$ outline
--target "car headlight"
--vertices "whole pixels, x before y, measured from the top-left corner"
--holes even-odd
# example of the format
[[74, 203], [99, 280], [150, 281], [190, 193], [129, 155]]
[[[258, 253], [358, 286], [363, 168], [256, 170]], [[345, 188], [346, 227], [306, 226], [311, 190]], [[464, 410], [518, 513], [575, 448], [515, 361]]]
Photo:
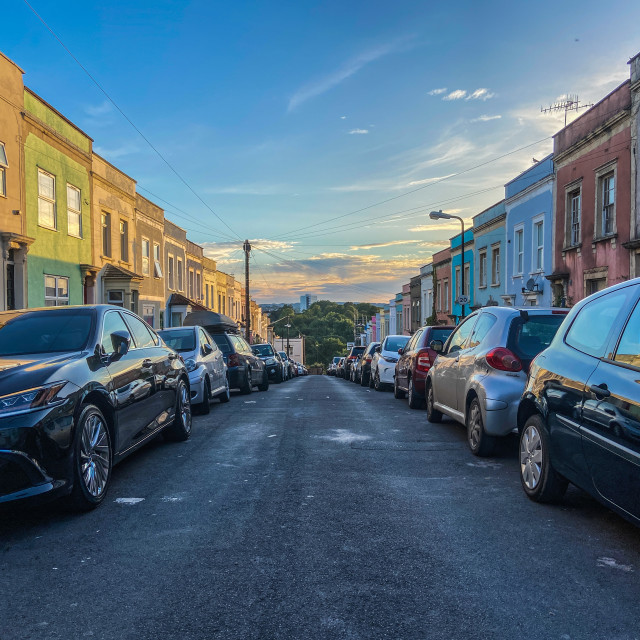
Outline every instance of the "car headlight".
[[399, 359], [391, 356], [386, 356], [381, 358], [389, 363], [397, 363]]
[[187, 372], [191, 372], [195, 370], [198, 366], [194, 358], [190, 358], [185, 361], [185, 365]]
[[21, 392], [0, 397], [0, 417], [25, 413], [60, 404], [64, 401], [55, 397], [67, 383], [65, 380], [40, 387], [27, 390]]
[[266, 364], [268, 365], [272, 365], [276, 364], [276, 360], [273, 358], [267, 358], [265, 361]]

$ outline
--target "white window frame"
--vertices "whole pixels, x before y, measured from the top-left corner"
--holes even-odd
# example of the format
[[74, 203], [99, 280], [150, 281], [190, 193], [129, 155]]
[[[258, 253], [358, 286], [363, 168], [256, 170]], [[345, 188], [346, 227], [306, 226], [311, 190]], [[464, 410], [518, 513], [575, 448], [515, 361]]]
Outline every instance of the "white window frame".
[[188, 290], [187, 294], [190, 300], [194, 300], [196, 295], [195, 288], [195, 272], [193, 268], [188, 268]]
[[[567, 248], [578, 246], [582, 244], [582, 178], [565, 186], [565, 240], [564, 247]], [[574, 202], [577, 202], [577, 208], [574, 208]]]
[[[129, 231], [128, 220], [124, 219], [119, 219], [119, 234], [120, 254], [120, 258], [122, 262], [129, 263]], [[122, 232], [124, 227], [124, 233]]]
[[[45, 306], [69, 306], [69, 277], [65, 276], [58, 276], [50, 274], [44, 274], [44, 279], [45, 285], [44, 292]], [[46, 278], [54, 278], [55, 282], [55, 288], [56, 292], [55, 296], [47, 296], [46, 291]], [[67, 280], [67, 296], [59, 296], [58, 293], [59, 288], [58, 283], [61, 280]], [[46, 303], [53, 301], [53, 305]]]
[[176, 261], [177, 269], [176, 267], [177, 275], [177, 290], [183, 293], [184, 289], [184, 270], [183, 272], [184, 263], [183, 259], [177, 256]]
[[[491, 247], [491, 286], [493, 287], [500, 286], [500, 256], [501, 248], [500, 244], [496, 244]], [[495, 260], [497, 255], [497, 261]]]
[[[125, 308], [125, 294], [124, 290], [107, 290], [107, 304], [117, 306], [121, 308]], [[121, 294], [121, 299], [117, 300], [112, 299], [112, 294]]]
[[461, 293], [461, 270], [460, 265], [455, 267], [455, 296], [454, 301], [457, 301]]
[[196, 300], [200, 300], [203, 298], [202, 293], [202, 274], [200, 271], [196, 271], [195, 276], [196, 299]]
[[482, 289], [486, 288], [488, 283], [487, 272], [488, 256], [488, 252], [486, 248], [479, 250], [479, 288]]
[[[514, 277], [522, 276], [524, 272], [524, 223], [514, 227], [514, 232], [513, 239], [514, 237], [513, 252], [513, 271]], [[518, 244], [518, 238], [521, 233], [521, 243], [519, 248]]]
[[[78, 238], [83, 238], [82, 211], [82, 194], [80, 189], [69, 183], [67, 183], [67, 219], [68, 235]], [[70, 199], [69, 194], [70, 190], [78, 193], [78, 200], [80, 208], [78, 209], [73, 209], [70, 204]], [[79, 233], [72, 233], [70, 227], [70, 221], [73, 216], [77, 216]]]
[[[595, 190], [596, 194], [594, 230], [594, 239], [605, 238], [615, 235], [617, 231], [616, 211], [617, 189], [618, 178], [617, 173], [617, 160], [606, 164], [595, 171]], [[613, 179], [613, 200], [605, 206], [605, 180]], [[611, 227], [607, 232], [605, 228], [605, 209], [607, 206], [611, 207], [610, 211]]]
[[445, 305], [444, 312], [449, 311], [450, 307], [450, 301], [449, 284], [449, 280], [450, 279], [446, 278], [443, 280], [444, 292], [444, 300], [446, 307]]
[[471, 263], [467, 262], [463, 264], [464, 274], [465, 286], [465, 290], [463, 294], [464, 295], [471, 300], [470, 291], [470, 283], [471, 279], [470, 274], [470, 264]]
[[[38, 171], [38, 226], [54, 230], [57, 230], [57, 219], [56, 194], [56, 176], [39, 168]], [[45, 175], [53, 180], [53, 199], [40, 193], [40, 175]], [[44, 223], [41, 216], [40, 206], [40, 202], [46, 202], [52, 204], [53, 208], [53, 225]]]
[[[103, 256], [107, 257], [111, 257], [112, 252], [111, 231], [111, 213], [106, 211], [101, 211], [101, 245]], [[105, 234], [105, 228], [106, 230], [106, 237]]]
[[177, 283], [176, 280], [175, 266], [176, 264], [175, 256], [169, 252], [168, 256], [168, 286], [169, 290], [174, 291], [176, 290], [175, 287]]
[[5, 143], [0, 141], [0, 151], [1, 155], [0, 160], [0, 196], [6, 197], [6, 170], [9, 166], [6, 151]]
[[[142, 257], [142, 274], [146, 276], [150, 276], [150, 258], [151, 244], [149, 238], [142, 237], [141, 241]], [[145, 248], [146, 250], [146, 256], [145, 253]]]
[[161, 255], [160, 244], [153, 242], [154, 275], [155, 278], [162, 278], [163, 276], [161, 260]]
[[[540, 273], [544, 271], [544, 255], [545, 243], [544, 239], [545, 229], [545, 225], [544, 214], [540, 214], [532, 219], [532, 273]], [[542, 244], [538, 244], [537, 230], [539, 225], [542, 225]], [[541, 257], [538, 265], [538, 255]]]

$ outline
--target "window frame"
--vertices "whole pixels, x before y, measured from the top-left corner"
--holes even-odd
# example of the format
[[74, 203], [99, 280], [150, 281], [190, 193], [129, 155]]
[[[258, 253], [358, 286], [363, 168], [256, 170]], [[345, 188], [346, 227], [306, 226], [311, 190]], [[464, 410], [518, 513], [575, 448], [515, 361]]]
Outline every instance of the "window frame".
[[111, 252], [112, 248], [111, 241], [111, 213], [103, 210], [101, 213], [101, 224], [102, 246], [102, 251], [103, 257], [111, 258]]
[[[142, 262], [141, 266], [143, 275], [148, 276], [150, 275], [151, 244], [149, 239], [143, 236], [141, 239]], [[145, 257], [145, 245], [147, 250], [147, 254]], [[145, 265], [145, 259], [146, 261], [146, 268]]]
[[[70, 289], [69, 282], [70, 278], [67, 276], [61, 276], [44, 273], [44, 296], [45, 306], [69, 306], [70, 302]], [[55, 282], [55, 289], [56, 293], [55, 296], [47, 296], [46, 289], [46, 278], [54, 278]], [[59, 280], [66, 280], [67, 284], [67, 297], [58, 295], [59, 288], [58, 283]], [[66, 303], [58, 304], [58, 300], [64, 300], [66, 299]], [[53, 301], [56, 303], [52, 305], [46, 303], [48, 301]]]
[[[564, 248], [573, 248], [581, 245], [582, 241], [582, 178], [565, 186], [565, 237]], [[574, 209], [573, 204], [577, 200], [577, 223], [574, 219]]]
[[[57, 231], [57, 214], [56, 191], [57, 188], [55, 175], [38, 167], [38, 226], [48, 229]], [[53, 226], [43, 223], [41, 215], [40, 204], [41, 201], [51, 203], [53, 207]], [[40, 176], [41, 174], [50, 178], [53, 180], [53, 198], [40, 194]]]
[[488, 283], [487, 276], [487, 265], [488, 251], [486, 247], [479, 250], [479, 282], [478, 287], [481, 289], [485, 289]]
[[6, 190], [6, 171], [9, 167], [8, 158], [6, 152], [6, 146], [4, 142], [0, 141], [0, 147], [4, 161], [0, 158], [0, 196], [7, 197]]
[[[523, 276], [524, 272], [524, 222], [514, 227], [514, 233], [513, 237], [514, 241], [513, 252], [513, 273], [514, 277]], [[520, 237], [521, 243], [517, 242]]]
[[[540, 214], [532, 219], [532, 273], [542, 273], [544, 270], [544, 252], [545, 240], [544, 242], [545, 225], [544, 214]], [[537, 230], [540, 225], [542, 228], [542, 244], [538, 244]], [[540, 264], [537, 265], [538, 254], [540, 254]]]
[[170, 253], [167, 254], [168, 268], [168, 281], [167, 285], [169, 290], [175, 291], [176, 280], [175, 275], [175, 256]]
[[[67, 182], [66, 189], [67, 187], [67, 232], [69, 236], [82, 239], [83, 237], [82, 212], [82, 194], [81, 189]], [[78, 193], [79, 209], [73, 209], [70, 204], [69, 194], [70, 190]], [[73, 215], [77, 215], [78, 221], [79, 234], [72, 233], [70, 229], [70, 220]]]
[[[595, 205], [594, 240], [612, 237], [617, 234], [617, 221], [616, 217], [617, 207], [617, 192], [616, 190], [618, 182], [617, 169], [617, 159], [595, 170], [595, 192], [596, 200]], [[604, 186], [607, 179], [613, 179], [613, 201], [606, 205], [604, 204], [605, 198]], [[611, 206], [611, 230], [607, 232], [605, 229], [605, 206]]]
[[[491, 286], [493, 287], [500, 286], [500, 252], [501, 250], [500, 243], [492, 246], [491, 249], [491, 267], [492, 271], [491, 278]], [[496, 267], [495, 272], [494, 271], [494, 266]], [[494, 274], [496, 279], [494, 281]], [[497, 258], [497, 264], [496, 261], [496, 256]]]
[[129, 247], [128, 220], [124, 219], [120, 219], [119, 222], [120, 255], [121, 262], [129, 263]]
[[183, 272], [184, 262], [181, 257], [176, 257], [177, 285], [178, 286], [177, 291], [184, 292], [184, 270]]
[[161, 263], [162, 257], [161, 248], [159, 243], [154, 242], [153, 245], [154, 276], [154, 278], [160, 279], [163, 278], [162, 261]]

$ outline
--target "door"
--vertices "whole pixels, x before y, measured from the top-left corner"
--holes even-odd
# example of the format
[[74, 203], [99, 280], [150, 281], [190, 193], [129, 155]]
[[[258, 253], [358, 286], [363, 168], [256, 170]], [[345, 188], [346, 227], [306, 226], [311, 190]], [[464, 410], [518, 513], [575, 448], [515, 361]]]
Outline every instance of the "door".
[[614, 356], [603, 359], [587, 381], [585, 399], [582, 415], [582, 438], [584, 452], [595, 488], [604, 498], [635, 516], [640, 518], [640, 304], [636, 306], [623, 332]]
[[423, 329], [419, 329], [412, 337], [404, 349], [403, 355], [399, 356], [399, 360], [396, 368], [399, 386], [404, 389], [408, 389], [408, 373], [411, 369], [417, 347], [424, 331]]
[[457, 392], [458, 372], [458, 365], [461, 352], [463, 351], [475, 323], [477, 316], [472, 314], [460, 324], [451, 335], [445, 347], [444, 353], [440, 354], [437, 359], [433, 377], [435, 402], [458, 413], [458, 396]]

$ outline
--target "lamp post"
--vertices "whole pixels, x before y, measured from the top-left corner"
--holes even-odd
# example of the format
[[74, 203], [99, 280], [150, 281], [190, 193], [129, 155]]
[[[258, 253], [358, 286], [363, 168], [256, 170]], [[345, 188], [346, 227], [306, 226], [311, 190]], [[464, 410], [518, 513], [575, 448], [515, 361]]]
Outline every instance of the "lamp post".
[[287, 330], [287, 344], [286, 349], [287, 357], [291, 356], [290, 355], [289, 336], [289, 329], [290, 329], [292, 325], [288, 322], [287, 323], [285, 326]]
[[[462, 229], [461, 236], [461, 297], [465, 300], [465, 279], [464, 256], [465, 247], [464, 226], [464, 222], [461, 217], [445, 213], [441, 210], [439, 211], [432, 211], [429, 215], [430, 219], [435, 220], [441, 220], [456, 219], [460, 221]], [[461, 306], [461, 319], [465, 317], [465, 305], [464, 302]]]

